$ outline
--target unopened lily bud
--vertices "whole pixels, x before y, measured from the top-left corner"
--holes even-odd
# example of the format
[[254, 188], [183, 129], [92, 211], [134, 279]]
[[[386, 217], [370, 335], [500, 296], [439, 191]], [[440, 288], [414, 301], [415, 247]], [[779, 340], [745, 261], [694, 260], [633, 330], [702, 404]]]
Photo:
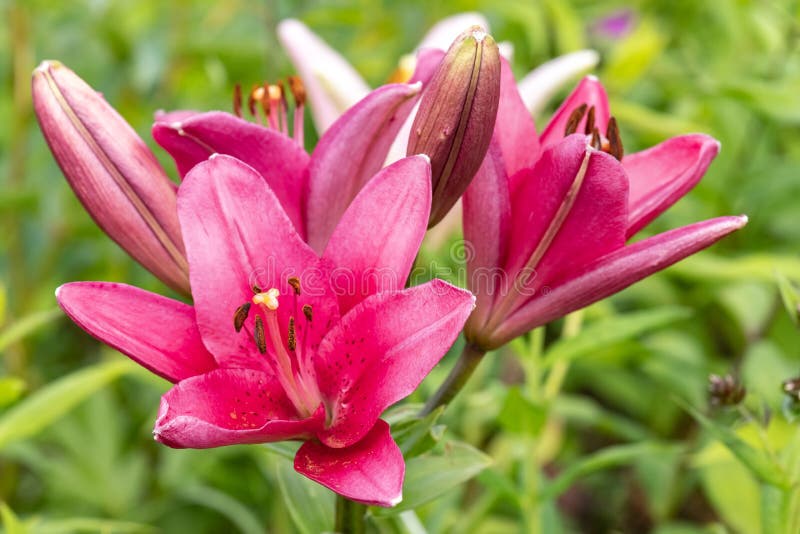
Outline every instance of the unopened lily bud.
[[176, 186], [168, 178], [147, 146], [131, 127], [101, 96], [69, 69], [57, 62], [45, 61], [33, 72], [32, 87], [33, 102], [40, 127], [57, 162], [76, 195], [95, 222], [116, 242], [135, 259], [169, 286], [183, 293], [189, 294], [188, 267], [176, 211]]
[[429, 228], [443, 218], [467, 188], [485, 156], [493, 133], [500, 93], [500, 56], [496, 42], [478, 26], [473, 26], [458, 37], [450, 47], [424, 92], [419, 110], [414, 121], [408, 144], [408, 155], [423, 153], [431, 158], [433, 195]]

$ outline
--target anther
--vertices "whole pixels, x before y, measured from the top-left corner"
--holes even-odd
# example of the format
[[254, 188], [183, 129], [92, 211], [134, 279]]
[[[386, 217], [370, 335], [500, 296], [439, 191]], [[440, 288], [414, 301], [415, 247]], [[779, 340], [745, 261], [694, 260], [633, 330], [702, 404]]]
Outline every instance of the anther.
[[304, 304], [302, 308], [303, 313], [305, 317], [308, 322], [312, 322], [312, 316], [313, 318], [312, 310], [312, 306], [308, 304]]
[[584, 132], [587, 136], [592, 133], [595, 127], [595, 107], [591, 106], [588, 111]]
[[288, 280], [288, 284], [292, 287], [295, 293], [298, 297], [301, 293], [301, 287], [300, 280], [296, 277], [290, 277]]
[[587, 106], [585, 103], [579, 106], [573, 110], [568, 119], [566, 124], [565, 131], [565, 136], [575, 133], [580, 122], [586, 112]]
[[602, 141], [600, 135], [599, 130], [595, 127], [592, 132], [591, 145], [594, 148], [598, 150], [602, 150]]
[[623, 146], [616, 119], [612, 116], [609, 120], [606, 133], [606, 137], [609, 143], [609, 153], [617, 159], [621, 161], [624, 154]]
[[233, 103], [233, 107], [234, 113], [237, 117], [242, 118], [242, 96], [241, 85], [237, 83], [234, 88]]
[[294, 351], [296, 348], [296, 338], [295, 321], [294, 317], [289, 317], [288, 333], [287, 344], [290, 351]]
[[255, 321], [255, 330], [254, 335], [256, 344], [258, 349], [261, 354], [266, 354], [266, 345], [265, 332], [263, 322], [260, 316], [256, 316]]
[[247, 302], [237, 308], [234, 315], [234, 326], [237, 333], [241, 331], [243, 325], [249, 314], [251, 303]]
[[256, 104], [261, 102], [264, 95], [264, 90], [262, 86], [254, 85], [248, 96], [248, 108], [250, 113], [253, 117], [257, 117], [257, 111]]
[[257, 294], [262, 292], [261, 287], [257, 284], [253, 284], [251, 287], [252, 290], [254, 294]]
[[306, 98], [306, 94], [304, 86], [301, 79], [297, 76], [288, 76], [288, 80], [289, 88], [293, 96], [296, 106], [304, 106]]

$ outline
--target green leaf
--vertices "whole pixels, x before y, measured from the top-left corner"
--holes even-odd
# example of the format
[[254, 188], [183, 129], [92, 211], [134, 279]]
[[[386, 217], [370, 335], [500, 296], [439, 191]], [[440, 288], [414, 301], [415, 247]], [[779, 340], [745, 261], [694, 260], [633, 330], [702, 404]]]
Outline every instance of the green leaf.
[[433, 448], [441, 438], [444, 432], [444, 425], [435, 425], [438, 419], [444, 411], [445, 407], [441, 406], [423, 418], [416, 416], [412, 419], [408, 419], [403, 422], [392, 425], [392, 435], [406, 459], [422, 454]]
[[0, 409], [15, 402], [22, 394], [26, 388], [26, 384], [22, 379], [15, 377], [0, 377]]
[[90, 395], [126, 373], [136, 369], [136, 365], [127, 360], [116, 360], [111, 362], [101, 363], [75, 372], [59, 379], [43, 387], [10, 409], [0, 417], [0, 448], [13, 441], [33, 436], [59, 418]]
[[690, 316], [690, 312], [684, 308], [674, 307], [668, 307], [642, 312], [635, 312], [598, 321], [585, 328], [577, 335], [569, 338], [563, 338], [553, 344], [546, 353], [542, 363], [543, 368], [548, 368], [558, 361], [569, 361], [595, 352], [599, 347], [603, 347], [633, 338]]
[[511, 387], [508, 392], [505, 401], [498, 418], [498, 422], [502, 425], [504, 429], [512, 433], [529, 435], [534, 437], [538, 436], [546, 420], [547, 416], [544, 405], [536, 403], [524, 396], [519, 387]]
[[216, 511], [227, 518], [243, 534], [263, 534], [264, 530], [259, 520], [251, 510], [234, 498], [215, 489], [205, 486], [196, 485], [183, 488], [179, 491], [179, 496], [185, 500]]
[[492, 459], [481, 451], [465, 443], [450, 440], [439, 450], [433, 451], [411, 459], [407, 462], [402, 502], [394, 508], [372, 508], [372, 513], [377, 516], [391, 515], [416, 508], [435, 499], [449, 490], [472, 478], [492, 463]]
[[546, 485], [540, 495], [541, 500], [553, 499], [557, 498], [568, 489], [579, 479], [597, 472], [611, 468], [629, 464], [643, 455], [658, 455], [675, 448], [654, 442], [639, 442], [641, 443], [628, 444], [608, 447], [582, 458], [568, 467]]
[[800, 259], [794, 256], [761, 253], [744, 255], [735, 258], [730, 256], [724, 257], [706, 251], [692, 256], [671, 267], [668, 272], [673, 275], [700, 281], [713, 281], [717, 283], [723, 283], [733, 281], [761, 281], [774, 284], [775, 271], [780, 272], [791, 279], [800, 279]]
[[4, 502], [0, 502], [0, 519], [2, 519], [2, 523], [4, 530], [4, 534], [28, 534], [29, 531], [17, 517], [7, 504]]
[[263, 444], [263, 447], [270, 452], [288, 460], [293, 461], [299, 447], [298, 443], [286, 441], [270, 443]]
[[335, 496], [331, 491], [294, 471], [291, 463], [280, 460], [277, 464], [277, 478], [280, 489], [289, 514], [298, 530], [305, 534], [313, 534], [332, 531], [334, 524], [334, 505]]
[[48, 520], [41, 521], [35, 525], [35, 534], [73, 534], [81, 532], [88, 533], [111, 533], [115, 534], [138, 533], [148, 533], [157, 531], [155, 527], [140, 523], [125, 521], [118, 521], [106, 519], [88, 518], [66, 518], [68, 519]]
[[745, 441], [729, 428], [716, 423], [682, 401], [677, 402], [696, 419], [701, 426], [713, 437], [720, 442], [750, 470], [761, 481], [787, 490], [791, 485], [788, 477], [781, 466], [763, 450], [757, 449]]
[[40, 328], [57, 319], [64, 316], [59, 307], [52, 309], [36, 312], [25, 317], [15, 322], [0, 332], [0, 353], [10, 345], [33, 333]]
[[800, 296], [797, 290], [788, 279], [781, 272], [776, 272], [775, 275], [777, 279], [778, 286], [782, 301], [787, 313], [792, 321], [797, 327], [800, 322]]

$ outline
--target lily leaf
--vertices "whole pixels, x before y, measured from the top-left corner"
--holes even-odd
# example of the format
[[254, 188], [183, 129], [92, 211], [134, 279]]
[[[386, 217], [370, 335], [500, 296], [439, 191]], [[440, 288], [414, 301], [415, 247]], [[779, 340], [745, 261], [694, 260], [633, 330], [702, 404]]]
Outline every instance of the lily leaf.
[[15, 377], [5, 376], [7, 377], [0, 377], [0, 409], [15, 402], [22, 394], [25, 391], [26, 385], [22, 379]]
[[444, 425], [436, 425], [436, 422], [443, 412], [445, 407], [441, 406], [423, 418], [416, 417], [397, 424], [392, 427], [392, 435], [402, 452], [405, 458], [410, 458], [424, 453], [433, 448], [443, 435], [444, 429]]
[[18, 341], [54, 320], [64, 316], [59, 307], [53, 309], [36, 312], [25, 317], [11, 324], [0, 333], [0, 353], [10, 345]]
[[13, 441], [33, 436], [59, 418], [90, 395], [126, 373], [136, 369], [135, 365], [127, 360], [117, 360], [98, 364], [75, 372], [59, 379], [42, 388], [10, 409], [0, 417], [0, 448]]
[[288, 512], [299, 532], [306, 534], [315, 534], [319, 532], [329, 532], [333, 530], [334, 520], [334, 493], [294, 471], [290, 462], [277, 461], [277, 478]]
[[776, 272], [776, 275], [778, 286], [782, 301], [787, 312], [793, 323], [797, 326], [800, 324], [800, 296], [795, 286], [780, 272]]
[[690, 316], [690, 312], [684, 308], [676, 307], [667, 307], [643, 312], [631, 313], [598, 321], [585, 328], [576, 336], [561, 339], [548, 350], [542, 363], [542, 368], [548, 368], [558, 361], [570, 361], [594, 352], [600, 347], [627, 340]]
[[28, 534], [29, 531], [17, 517], [7, 504], [3, 502], [0, 502], [0, 516], [5, 534]]
[[394, 515], [404, 511], [414, 509], [437, 498], [441, 495], [475, 476], [492, 463], [492, 459], [481, 451], [465, 443], [449, 440], [442, 448], [411, 459], [407, 462], [403, 492], [403, 501], [394, 508], [372, 508], [371, 513], [376, 516]]

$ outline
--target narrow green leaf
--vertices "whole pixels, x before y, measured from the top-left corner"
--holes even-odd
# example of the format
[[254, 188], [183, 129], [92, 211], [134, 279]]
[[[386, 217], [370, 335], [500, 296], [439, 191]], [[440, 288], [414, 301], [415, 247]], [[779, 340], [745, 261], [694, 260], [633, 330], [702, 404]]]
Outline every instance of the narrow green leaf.
[[579, 479], [597, 472], [607, 469], [625, 465], [644, 455], [660, 455], [669, 447], [653, 442], [642, 442], [640, 443], [628, 444], [608, 447], [583, 458], [568, 467], [546, 485], [540, 495], [541, 500], [553, 499], [557, 498], [568, 489]]
[[444, 428], [440, 425], [435, 424], [443, 412], [445, 407], [441, 406], [423, 418], [416, 417], [405, 421], [392, 426], [392, 435], [406, 459], [422, 454], [433, 448], [442, 436]]
[[542, 364], [542, 368], [548, 368], [558, 361], [569, 361], [592, 353], [601, 347], [627, 340], [667, 325], [690, 316], [690, 312], [684, 308], [674, 307], [667, 307], [648, 311], [631, 313], [602, 320], [585, 327], [578, 335], [568, 338], [563, 338], [553, 344], [546, 353]]
[[713, 281], [717, 283], [733, 281], [761, 281], [774, 284], [774, 274], [776, 270], [791, 279], [800, 279], [800, 260], [795, 256], [759, 253], [744, 255], [735, 258], [728, 256], [724, 257], [706, 251], [688, 258], [671, 267], [668, 272], [672, 275], [699, 281]]
[[297, 529], [304, 534], [313, 534], [332, 531], [334, 524], [334, 494], [329, 490], [294, 471], [291, 462], [278, 461], [276, 466], [278, 484], [289, 514]]
[[498, 421], [504, 429], [512, 433], [529, 435], [534, 437], [538, 436], [546, 420], [545, 406], [539, 403], [533, 401], [524, 396], [519, 387], [511, 387], [506, 396], [505, 401], [498, 417]]
[[296, 442], [282, 441], [284, 442], [267, 443], [262, 446], [270, 452], [288, 460], [293, 461], [299, 447], [299, 446]]
[[0, 352], [4, 350], [10, 345], [33, 333], [40, 328], [57, 319], [63, 316], [63, 312], [57, 307], [52, 309], [36, 312], [25, 317], [11, 324], [0, 333]]
[[29, 531], [17, 517], [8, 505], [4, 502], [0, 502], [0, 519], [2, 519], [2, 523], [4, 530], [4, 534], [28, 534]]
[[116, 360], [85, 368], [63, 377], [43, 387], [10, 409], [0, 417], [0, 449], [12, 441], [26, 438], [36, 434], [59, 418], [90, 395], [126, 373], [136, 369], [136, 365], [127, 360]]
[[251, 510], [237, 500], [228, 495], [210, 487], [197, 485], [182, 488], [178, 495], [185, 500], [205, 507], [215, 511], [229, 519], [242, 534], [263, 534], [264, 529], [259, 520]]
[[776, 272], [775, 275], [777, 279], [778, 286], [782, 301], [787, 313], [792, 321], [797, 327], [800, 322], [800, 296], [797, 290], [792, 284], [786, 276], [779, 272]]
[[472, 478], [492, 463], [491, 458], [477, 449], [465, 443], [455, 441], [451, 441], [444, 444], [441, 451], [433, 451], [411, 459], [407, 462], [402, 502], [394, 508], [372, 508], [372, 513], [377, 516], [392, 515], [408, 510], [414, 509], [435, 499], [449, 490]]
[[750, 470], [761, 481], [787, 490], [791, 485], [788, 477], [781, 466], [764, 451], [754, 448], [729, 428], [716, 423], [682, 401], [676, 401], [714, 438], [720, 442]]
[[21, 379], [16, 377], [0, 377], [0, 409], [16, 401], [22, 394], [25, 390], [26, 386], [25, 382]]
[[68, 519], [49, 520], [45, 520], [36, 524], [35, 530], [36, 534], [72, 534], [80, 532], [91, 533], [111, 533], [116, 534], [139, 533], [146, 533], [157, 532], [157, 529], [148, 525], [134, 522], [92, 518], [66, 518]]

